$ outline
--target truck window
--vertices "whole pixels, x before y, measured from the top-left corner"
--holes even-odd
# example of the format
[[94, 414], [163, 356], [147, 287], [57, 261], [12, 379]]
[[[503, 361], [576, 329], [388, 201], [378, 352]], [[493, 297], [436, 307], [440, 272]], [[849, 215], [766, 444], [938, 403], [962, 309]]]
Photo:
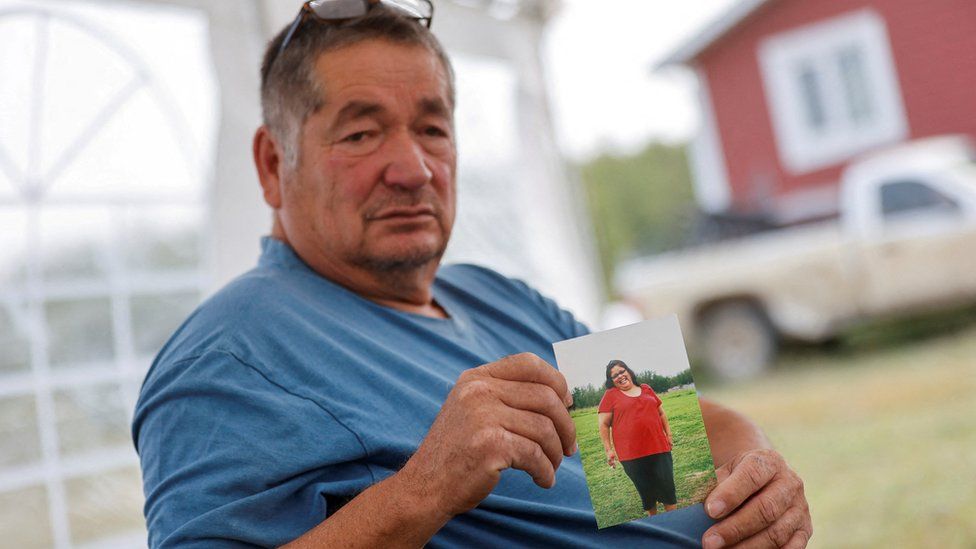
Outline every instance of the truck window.
[[916, 181], [904, 180], [906, 181], [893, 181], [880, 186], [883, 217], [887, 218], [908, 213], [916, 213], [928, 212], [948, 214], [958, 214], [959, 206], [956, 201], [948, 197], [926, 184]]

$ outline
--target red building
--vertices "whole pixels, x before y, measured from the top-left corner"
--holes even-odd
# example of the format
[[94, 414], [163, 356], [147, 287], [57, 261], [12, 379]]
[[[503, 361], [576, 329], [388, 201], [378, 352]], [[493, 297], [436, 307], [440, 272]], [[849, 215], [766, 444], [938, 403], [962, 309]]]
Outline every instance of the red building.
[[863, 152], [906, 140], [947, 133], [976, 135], [976, 3], [972, 0], [742, 0], [670, 56], [663, 64], [685, 64], [697, 73], [700, 83], [703, 126], [690, 151], [698, 201], [706, 213], [782, 225], [836, 214], [839, 175], [846, 164]]

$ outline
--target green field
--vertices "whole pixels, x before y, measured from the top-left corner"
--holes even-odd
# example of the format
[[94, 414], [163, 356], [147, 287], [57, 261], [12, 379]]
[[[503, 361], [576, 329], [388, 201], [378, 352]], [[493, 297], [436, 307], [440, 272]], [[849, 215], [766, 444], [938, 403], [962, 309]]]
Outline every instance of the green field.
[[809, 548], [913, 548], [976, 549], [976, 383], [976, 324], [943, 335], [909, 338], [880, 345], [862, 341], [825, 352], [799, 352], [783, 357], [776, 371], [753, 381], [723, 388], [700, 387], [705, 395], [745, 413], [756, 421], [804, 479], [815, 528]]
[[[672, 429], [674, 447], [672, 451], [677, 495], [679, 508], [699, 502], [703, 499], [714, 480], [713, 464], [694, 389], [688, 389], [660, 395]], [[611, 468], [607, 466], [605, 454], [599, 434], [596, 406], [574, 411], [572, 416], [576, 424], [578, 442], [598, 525], [602, 528], [645, 516], [638, 494], [622, 467]]]

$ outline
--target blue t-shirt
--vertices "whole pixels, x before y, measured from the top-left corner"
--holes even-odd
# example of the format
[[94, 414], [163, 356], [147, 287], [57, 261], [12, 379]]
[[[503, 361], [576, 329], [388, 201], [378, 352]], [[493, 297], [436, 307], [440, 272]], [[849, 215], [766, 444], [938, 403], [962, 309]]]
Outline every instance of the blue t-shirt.
[[[434, 297], [451, 318], [435, 319], [394, 310], [364, 299], [316, 274], [284, 243], [266, 237], [258, 267], [240, 277], [199, 307], [164, 346], [148, 373], [135, 412], [133, 435], [142, 465], [150, 546], [155, 547], [264, 547], [285, 544], [309, 530], [362, 490], [396, 472], [417, 449], [459, 375], [466, 369], [528, 350], [555, 365], [551, 343], [585, 334], [586, 328], [530, 287], [483, 268], [467, 265], [443, 267], [433, 286]], [[710, 524], [700, 505], [598, 532], [578, 455], [563, 460], [553, 489], [540, 489], [524, 471], [506, 470], [494, 491], [475, 509], [451, 520], [430, 540], [430, 546], [642, 546], [654, 541], [660, 546], [697, 547], [702, 533]]]

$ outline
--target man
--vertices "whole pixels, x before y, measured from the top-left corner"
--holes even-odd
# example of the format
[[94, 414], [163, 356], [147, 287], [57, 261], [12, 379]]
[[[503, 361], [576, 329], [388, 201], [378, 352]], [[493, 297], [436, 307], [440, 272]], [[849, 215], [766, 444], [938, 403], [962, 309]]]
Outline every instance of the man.
[[354, 546], [606, 546], [615, 544], [720, 547], [742, 542], [744, 547], [804, 546], [812, 531], [800, 481], [752, 424], [730, 411], [703, 402], [721, 482], [706, 502], [715, 526], [699, 506], [598, 532], [574, 445], [575, 430], [566, 408], [572, 402], [564, 379], [553, 367], [552, 342], [587, 332], [571, 316], [523, 284], [475, 266], [439, 267], [454, 222], [456, 151], [453, 122], [454, 92], [450, 63], [430, 31], [426, 3], [326, 0], [307, 4], [294, 24], [270, 43], [261, 74], [265, 123], [255, 135], [253, 151], [265, 199], [275, 213], [258, 267], [230, 284], [198, 309], [163, 348], [146, 378], [132, 430], [142, 462], [150, 543], [153, 547]]

